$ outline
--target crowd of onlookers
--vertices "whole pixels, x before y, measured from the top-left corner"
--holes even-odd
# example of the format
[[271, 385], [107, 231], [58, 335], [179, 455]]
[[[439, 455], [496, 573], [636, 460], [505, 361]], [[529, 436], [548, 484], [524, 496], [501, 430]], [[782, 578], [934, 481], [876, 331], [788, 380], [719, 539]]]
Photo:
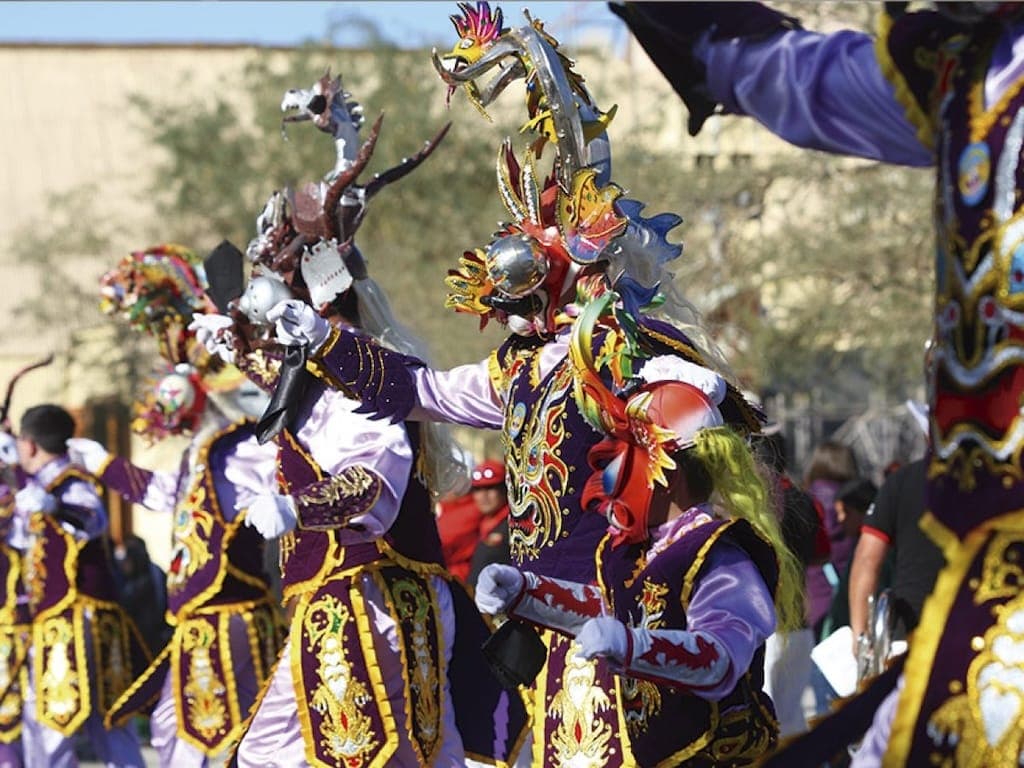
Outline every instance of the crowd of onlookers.
[[755, 448], [763, 464], [773, 473], [777, 507], [786, 541], [806, 569], [806, 626], [798, 631], [770, 638], [766, 653], [765, 687], [774, 700], [783, 736], [807, 730], [807, 715], [822, 716], [839, 696], [826, 673], [811, 660], [813, 648], [841, 629], [851, 637], [846, 664], [856, 666], [873, 628], [872, 604], [879, 594], [887, 589], [889, 613], [886, 619], [892, 641], [904, 641], [914, 627], [943, 562], [942, 553], [918, 525], [924, 511], [925, 459], [888, 464], [880, 487], [859, 468], [853, 450], [838, 441], [826, 440], [815, 448], [800, 479], [788, 470], [786, 442], [777, 426], [772, 425], [755, 438]]

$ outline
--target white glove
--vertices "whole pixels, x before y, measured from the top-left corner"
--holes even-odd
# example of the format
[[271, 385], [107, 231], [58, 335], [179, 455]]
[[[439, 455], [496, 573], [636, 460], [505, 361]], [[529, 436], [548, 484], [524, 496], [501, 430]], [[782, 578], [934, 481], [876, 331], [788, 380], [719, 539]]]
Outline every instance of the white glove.
[[576, 642], [580, 648], [576, 655], [588, 660], [599, 656], [612, 660], [620, 664], [624, 664], [628, 652], [627, 627], [619, 620], [610, 616], [603, 616], [590, 619], [582, 627], [576, 637]]
[[224, 315], [212, 313], [194, 313], [187, 329], [195, 333], [196, 338], [207, 350], [211, 355], [215, 355], [225, 362], [230, 364], [234, 363], [235, 355], [233, 344], [235, 338], [232, 329], [235, 322], [229, 317]]
[[70, 461], [77, 466], [81, 467], [91, 474], [97, 475], [110, 459], [111, 455], [99, 442], [85, 438], [70, 438], [67, 442], [67, 450]]
[[484, 568], [479, 575], [475, 592], [475, 603], [481, 613], [492, 615], [506, 613], [508, 608], [519, 595], [525, 587], [525, 576], [515, 567], [502, 564], [491, 564]]
[[[294, 530], [297, 524], [297, 516], [294, 503], [290, 497], [277, 494], [263, 494], [254, 498], [247, 508], [245, 520], [245, 525], [256, 529], [264, 539], [274, 539]], [[240, 504], [235, 508], [241, 511], [246, 509], [245, 505]]]
[[301, 345], [308, 346], [310, 353], [315, 353], [324, 343], [330, 334], [331, 327], [327, 320], [321, 317], [311, 306], [300, 300], [290, 299], [278, 303], [266, 313], [267, 320], [274, 323], [277, 340], [285, 346]]
[[9, 432], [0, 431], [0, 464], [7, 466], [14, 466], [18, 464], [18, 456], [16, 446], [16, 440]]
[[42, 512], [46, 514], [50, 514], [57, 510], [57, 499], [40, 485], [30, 484], [15, 493], [15, 504], [17, 509], [27, 514]]

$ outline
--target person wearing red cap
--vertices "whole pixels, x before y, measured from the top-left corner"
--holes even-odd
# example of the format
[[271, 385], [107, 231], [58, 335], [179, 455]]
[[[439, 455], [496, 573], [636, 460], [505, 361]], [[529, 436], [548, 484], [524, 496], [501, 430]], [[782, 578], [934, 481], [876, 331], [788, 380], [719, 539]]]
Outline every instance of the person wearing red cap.
[[504, 464], [497, 460], [490, 459], [484, 461], [473, 470], [471, 477], [472, 498], [481, 515], [478, 532], [479, 538], [472, 557], [468, 584], [475, 585], [482, 570], [492, 563], [511, 563], [509, 543], [508, 518], [509, 511]]
[[482, 517], [479, 509], [470, 492], [465, 494], [447, 497], [437, 502], [437, 513], [436, 522], [441, 544], [442, 557], [446, 568], [453, 576], [463, 583], [468, 583], [472, 560], [479, 538], [479, 528]]

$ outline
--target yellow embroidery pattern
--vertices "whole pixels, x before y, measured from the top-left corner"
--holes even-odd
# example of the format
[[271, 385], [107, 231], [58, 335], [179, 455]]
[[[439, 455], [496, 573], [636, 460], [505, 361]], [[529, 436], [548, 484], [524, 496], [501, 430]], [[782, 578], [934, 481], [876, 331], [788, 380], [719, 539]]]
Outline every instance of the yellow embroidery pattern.
[[665, 608], [665, 598], [670, 590], [667, 586], [645, 579], [639, 601], [641, 612], [641, 627], [648, 629], [655, 629], [661, 627], [663, 623], [661, 619]]
[[226, 692], [223, 684], [214, 669], [210, 651], [216, 639], [216, 630], [204, 619], [186, 621], [181, 631], [182, 652], [187, 655], [188, 661], [187, 679], [182, 689], [186, 702], [187, 716], [190, 727], [206, 741], [210, 741], [227, 726], [227, 711], [223, 699]]
[[579, 647], [574, 641], [567, 652], [562, 687], [551, 700], [550, 714], [560, 719], [550, 739], [554, 760], [553, 765], [568, 768], [599, 768], [605, 765], [608, 758], [608, 748], [612, 733], [612, 725], [599, 719], [598, 714], [609, 709], [611, 703], [607, 694], [596, 683], [596, 662], [585, 660], [578, 656]]
[[[646, 731], [651, 718], [660, 712], [662, 704], [662, 695], [655, 683], [623, 676], [621, 680], [624, 712], [627, 727], [631, 736], [636, 736]], [[666, 603], [665, 598], [669, 592], [668, 587], [645, 578], [638, 602], [641, 613], [640, 627], [654, 629], [663, 625], [662, 617]]]
[[523, 418], [524, 404], [509, 401], [505, 419], [510, 424], [521, 423], [524, 434], [517, 444], [518, 429], [503, 435], [510, 473], [518, 481], [509, 486], [510, 527], [509, 538], [511, 557], [517, 562], [537, 557], [541, 549], [561, 539], [563, 516], [567, 513], [561, 507], [561, 498], [567, 492], [569, 469], [559, 456], [562, 443], [567, 437], [565, 425], [567, 394], [572, 384], [572, 371], [566, 366], [553, 376], [547, 390], [528, 418]]
[[372, 487], [374, 481], [372, 476], [361, 466], [351, 466], [340, 474], [332, 476], [325, 481], [316, 485], [315, 489], [299, 494], [298, 498], [299, 504], [312, 505], [326, 505], [335, 504], [346, 498], [356, 497], [363, 494]]
[[1021, 559], [1024, 555], [1024, 543], [1019, 535], [998, 531], [992, 537], [984, 557], [980, 582], [974, 594], [974, 603], [978, 605], [991, 600], [1013, 597], [1019, 593], [1021, 584], [1024, 584], [1024, 563]]
[[982, 650], [970, 665], [967, 676], [967, 691], [945, 702], [930, 718], [927, 729], [929, 735], [936, 744], [956, 743], [955, 764], [961, 768], [982, 768], [999, 765], [1017, 765], [1024, 750], [1024, 733], [1018, 726], [1024, 715], [1024, 659], [1018, 649], [1024, 645], [1024, 593], [993, 610], [998, 618], [982, 639]]
[[661, 692], [653, 682], [622, 676], [621, 681], [621, 687], [623, 699], [623, 711], [626, 724], [630, 737], [638, 736], [647, 730], [651, 718], [655, 716], [661, 711], [662, 701]]
[[310, 696], [310, 705], [322, 718], [320, 729], [320, 747], [339, 764], [352, 768], [363, 765], [377, 752], [378, 742], [374, 735], [372, 721], [361, 711], [371, 699], [369, 692], [359, 680], [353, 678], [351, 665], [347, 659], [344, 638], [345, 626], [352, 618], [348, 609], [339, 599], [324, 594], [310, 604], [303, 621], [304, 628], [309, 637], [308, 652], [314, 655], [318, 662], [317, 675], [320, 681]]
[[246, 355], [242, 362], [241, 367], [252, 374], [266, 386], [270, 386], [278, 379], [281, 363], [279, 359], [268, 357], [263, 350], [256, 350]]
[[283, 577], [285, 574], [287, 563], [296, 548], [296, 536], [294, 532], [290, 531], [279, 538], [278, 543], [279, 552], [278, 553], [278, 563], [280, 575]]
[[42, 625], [37, 630], [43, 641], [36, 651], [44, 656], [45, 662], [39, 681], [37, 696], [37, 706], [41, 709], [43, 722], [51, 721], [61, 727], [66, 726], [80, 710], [82, 697], [79, 688], [79, 681], [73, 660], [75, 637], [72, 622], [61, 614], [42, 620]]
[[432, 646], [430, 641], [428, 621], [432, 607], [430, 597], [424, 593], [419, 583], [408, 579], [399, 579], [390, 586], [400, 624], [404, 623], [411, 628], [411, 647], [407, 649], [406, 663], [409, 670], [409, 684], [416, 696], [415, 709], [412, 714], [415, 721], [417, 741], [423, 749], [422, 760], [427, 765], [433, 764], [440, 743], [441, 727], [441, 708], [438, 699], [440, 687]]
[[133, 678], [125, 627], [118, 612], [100, 609], [94, 611], [92, 626], [94, 648], [105, 651], [103, 663], [97, 671], [100, 708], [104, 711], [108, 711], [121, 693], [129, 687]]
[[212, 557], [208, 548], [208, 541], [215, 523], [213, 515], [205, 510], [206, 500], [206, 489], [200, 476], [176, 511], [173, 532], [173, 549], [171, 561], [171, 567], [167, 575], [167, 587], [170, 592], [176, 593], [184, 587], [192, 575], [206, 564]]
[[30, 605], [35, 606], [41, 605], [45, 596], [45, 585], [47, 578], [46, 556], [44, 542], [46, 522], [43, 514], [34, 514], [30, 517], [28, 526], [30, 539], [29, 556], [24, 559], [25, 565], [23, 579], [28, 594]]
[[26, 626], [21, 625], [0, 627], [0, 691], [4, 692], [0, 705], [0, 741], [5, 741], [6, 736], [15, 737], [20, 730], [22, 711], [22, 693], [26, 672], [26, 659], [28, 642]]

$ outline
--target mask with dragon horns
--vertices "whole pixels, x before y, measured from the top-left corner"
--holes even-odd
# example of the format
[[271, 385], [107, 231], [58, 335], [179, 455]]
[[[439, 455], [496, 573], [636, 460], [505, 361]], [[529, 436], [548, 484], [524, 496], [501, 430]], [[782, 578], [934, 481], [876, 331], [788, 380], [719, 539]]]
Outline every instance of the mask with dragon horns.
[[282, 98], [283, 123], [310, 122], [335, 140], [335, 165], [320, 182], [308, 183], [298, 189], [274, 192], [257, 221], [257, 236], [248, 245], [247, 254], [255, 266], [252, 278], [233, 312], [236, 321], [259, 326], [265, 322], [266, 311], [285, 298], [301, 298], [326, 316], [332, 312], [332, 304], [346, 293], [353, 281], [367, 277], [366, 264], [353, 239], [367, 211], [369, 201], [387, 185], [404, 177], [428, 158], [444, 138], [451, 124], [446, 124], [423, 148], [391, 168], [375, 174], [365, 185], [358, 179], [371, 160], [382, 125], [383, 114], [375, 121], [365, 142], [360, 142], [359, 131], [363, 123], [363, 109], [342, 86], [341, 77], [332, 78], [328, 70], [310, 89], [289, 89]]
[[[502, 10], [482, 1], [473, 8], [469, 3], [458, 3], [462, 16], [450, 16], [461, 39], [450, 52], [442, 57], [434, 50], [432, 56], [435, 69], [448, 87], [448, 97], [461, 85], [474, 106], [486, 117], [485, 107], [491, 103], [513, 82], [522, 78], [526, 84], [527, 120], [520, 130], [538, 135], [531, 148], [539, 158], [547, 144], [553, 145], [558, 156], [558, 175], [563, 186], [569, 187], [576, 172], [583, 167], [595, 168], [600, 184], [608, 183], [610, 176], [610, 154], [606, 130], [616, 111], [615, 105], [607, 112], [601, 111], [586, 88], [583, 77], [573, 70], [574, 62], [561, 53], [558, 41], [544, 30], [543, 22], [534, 19], [524, 10], [527, 24], [520, 28], [504, 28]], [[497, 73], [485, 86], [479, 86], [476, 82], [496, 68]]]
[[644, 220], [640, 203], [622, 199], [623, 192], [616, 184], [599, 185], [597, 171], [586, 167], [575, 173], [570, 188], [561, 186], [554, 171], [541, 183], [532, 154], [520, 165], [507, 139], [500, 147], [496, 166], [499, 192], [512, 221], [499, 230], [487, 247], [464, 252], [458, 270], [450, 270], [445, 282], [450, 291], [445, 305], [455, 311], [479, 315], [482, 328], [492, 316], [521, 333], [551, 333], [559, 326], [562, 304], [575, 296], [575, 281], [585, 272], [623, 271], [624, 254], [635, 255], [639, 248], [660, 264], [678, 256], [682, 247], [668, 243], [666, 234], [682, 220], [668, 213]]
[[[526, 79], [528, 121], [522, 128], [539, 134], [524, 165], [519, 165], [507, 139], [498, 153], [498, 190], [512, 219], [486, 248], [464, 252], [458, 269], [450, 271], [446, 280], [450, 292], [445, 306], [480, 316], [482, 326], [493, 316], [519, 333], [550, 333], [556, 329], [562, 303], [573, 298], [575, 281], [583, 272], [605, 271], [615, 277], [624, 273], [649, 286], [661, 279], [663, 265], [681, 254], [682, 246], [668, 242], [667, 233], [681, 222], [681, 217], [666, 213], [648, 219], [642, 216], [644, 204], [624, 198], [622, 190], [611, 181], [610, 151], [605, 129], [616, 110], [600, 111], [570, 60], [559, 51], [557, 41], [526, 11], [527, 25], [519, 29], [505, 29], [501, 10], [480, 2], [458, 4], [463, 16], [451, 16], [461, 41], [442, 58], [434, 51], [434, 65], [451, 92], [461, 84], [480, 111], [517, 79]], [[540, 185], [535, 162], [547, 145], [555, 148], [550, 176]], [[496, 68], [498, 73], [486, 86], [478, 86], [478, 80]]]

